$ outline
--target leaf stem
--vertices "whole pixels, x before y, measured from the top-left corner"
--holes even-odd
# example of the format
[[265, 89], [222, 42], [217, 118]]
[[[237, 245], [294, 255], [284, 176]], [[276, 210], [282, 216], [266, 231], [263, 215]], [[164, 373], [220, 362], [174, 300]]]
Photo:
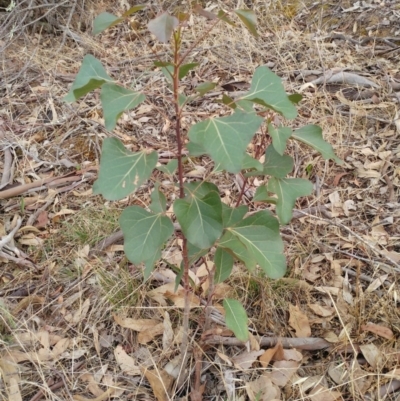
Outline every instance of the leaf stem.
[[[179, 196], [181, 199], [185, 197], [184, 188], [183, 163], [183, 139], [181, 129], [181, 111], [179, 103], [179, 81], [180, 53], [179, 55], [181, 36], [181, 30], [179, 29], [173, 34], [174, 46], [174, 62], [173, 85], [173, 91], [175, 112], [176, 124], [175, 129], [177, 144], [178, 173], [179, 187]], [[183, 233], [183, 248], [182, 250], [183, 262], [184, 302], [183, 327], [183, 334], [181, 346], [182, 365], [181, 366], [181, 376], [185, 369], [184, 364], [186, 360], [187, 350], [189, 339], [188, 340], [189, 332], [190, 298], [190, 292], [189, 269], [190, 265], [189, 261], [187, 245], [187, 240]]]

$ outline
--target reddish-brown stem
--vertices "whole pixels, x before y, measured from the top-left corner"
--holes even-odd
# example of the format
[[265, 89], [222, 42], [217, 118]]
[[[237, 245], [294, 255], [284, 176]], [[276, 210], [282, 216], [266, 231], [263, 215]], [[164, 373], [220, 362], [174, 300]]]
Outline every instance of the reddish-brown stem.
[[244, 194], [248, 179], [247, 177], [243, 177], [243, 184], [241, 190], [241, 191], [237, 200], [235, 208], [236, 207], [238, 207], [240, 205], [242, 197], [243, 197], [243, 193]]
[[[183, 161], [183, 141], [181, 129], [181, 111], [179, 103], [179, 68], [180, 56], [179, 58], [180, 36], [181, 32], [179, 29], [173, 34], [174, 42], [174, 61], [173, 84], [173, 90], [176, 124], [175, 128], [178, 152], [177, 156], [178, 162], [179, 197], [181, 199], [185, 197], [184, 190]], [[190, 299], [189, 262], [187, 244], [187, 239], [183, 234], [183, 248], [182, 250], [183, 262], [184, 302], [183, 329], [183, 336], [181, 346], [182, 364], [181, 369], [181, 377], [184, 370], [184, 366], [186, 359], [188, 343], [189, 329]]]

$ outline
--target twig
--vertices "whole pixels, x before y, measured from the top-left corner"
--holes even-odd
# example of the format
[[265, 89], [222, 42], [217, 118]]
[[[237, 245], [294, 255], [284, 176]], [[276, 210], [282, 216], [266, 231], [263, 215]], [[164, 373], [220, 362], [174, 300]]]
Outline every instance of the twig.
[[2, 177], [0, 185], [0, 189], [4, 187], [10, 183], [12, 176], [11, 178], [12, 158], [12, 154], [9, 148], [8, 147], [4, 149], [4, 164]]

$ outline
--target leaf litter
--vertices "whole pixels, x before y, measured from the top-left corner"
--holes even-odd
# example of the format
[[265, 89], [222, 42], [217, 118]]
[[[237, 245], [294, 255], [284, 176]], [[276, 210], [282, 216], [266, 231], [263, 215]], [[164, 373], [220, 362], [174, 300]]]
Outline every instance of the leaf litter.
[[[219, 287], [213, 311], [213, 326], [208, 332], [204, 395], [255, 400], [308, 399], [312, 401], [396, 397], [400, 356], [396, 341], [399, 326], [397, 277], [400, 269], [399, 192], [400, 169], [398, 70], [396, 62], [396, 36], [400, 30], [395, 2], [355, 2], [341, 13], [330, 4], [325, 10], [318, 5], [277, 2], [265, 9], [265, 2], [252, 2], [258, 16], [260, 39], [254, 39], [228, 26], [210, 46], [195, 50], [207, 59], [201, 74], [184, 81], [186, 88], [198, 86], [199, 79], [221, 83], [246, 82], [256, 66], [266, 64], [282, 77], [287, 92], [301, 92], [304, 98], [299, 110], [301, 123], [322, 125], [324, 135], [344, 162], [340, 167], [325, 161], [301, 145], [288, 149], [295, 156], [294, 177], [312, 179], [314, 193], [298, 203], [291, 224], [282, 227], [290, 269], [287, 279], [270, 283], [257, 270], [251, 278], [241, 266], [236, 266], [229, 287]], [[177, 387], [180, 334], [180, 308], [184, 305], [182, 288], [175, 292], [174, 275], [167, 264], [159, 266], [170, 273], [157, 275], [141, 285], [141, 269], [128, 263], [118, 247], [90, 254], [97, 243], [117, 230], [116, 211], [128, 202], [105, 203], [91, 193], [91, 184], [96, 177], [99, 144], [108, 134], [102, 126], [103, 118], [94, 107], [90, 94], [75, 111], [58, 101], [66, 92], [77, 69], [82, 51], [71, 42], [66, 42], [65, 55], [57, 65], [51, 50], [60, 43], [49, 31], [33, 38], [27, 52], [18, 42], [6, 52], [7, 69], [3, 70], [0, 133], [2, 145], [0, 203], [4, 218], [0, 223], [1, 242], [0, 331], [3, 349], [0, 360], [2, 396], [12, 401], [30, 399], [73, 399], [141, 397], [166, 401], [178, 390], [186, 396], [190, 388], [188, 376], [194, 362], [190, 357], [184, 373], [186, 380]], [[158, 151], [168, 156], [160, 163], [166, 167], [175, 145], [165, 133], [172, 124], [159, 116], [149, 104], [125, 113], [113, 133], [133, 151]], [[113, 73], [121, 74], [121, 82], [131, 82], [132, 73], [139, 85], [153, 91], [160, 86], [160, 75], [143, 73], [152, 65], [152, 53], [139, 41], [123, 33], [120, 38], [128, 53], [121, 57], [114, 46], [116, 27], [99, 41], [86, 37], [89, 53], [98, 48], [105, 59], [113, 59]], [[241, 345], [226, 328], [220, 306], [223, 298], [233, 288], [249, 314], [249, 342]], [[201, 118], [224, 117], [224, 110], [209, 97], [196, 107], [190, 107], [183, 123], [187, 129]], [[211, 283], [201, 269], [190, 276], [203, 291], [191, 299], [191, 310], [199, 312]], [[238, 177], [218, 177], [228, 205], [236, 200]], [[185, 167], [187, 176], [205, 177], [212, 171], [207, 159]], [[133, 203], [150, 204], [148, 183], [140, 188]], [[29, 64], [25, 75], [18, 76], [8, 60]], [[250, 179], [246, 193], [250, 203], [255, 189], [264, 183]], [[248, 151], [256, 148], [262, 139], [258, 133]], [[169, 169], [159, 178], [168, 184]], [[12, 92], [6, 92], [5, 82], [12, 86]], [[130, 68], [129, 59], [135, 60], [135, 69]], [[168, 102], [160, 92], [160, 102]], [[196, 322], [201, 328], [201, 312]]]

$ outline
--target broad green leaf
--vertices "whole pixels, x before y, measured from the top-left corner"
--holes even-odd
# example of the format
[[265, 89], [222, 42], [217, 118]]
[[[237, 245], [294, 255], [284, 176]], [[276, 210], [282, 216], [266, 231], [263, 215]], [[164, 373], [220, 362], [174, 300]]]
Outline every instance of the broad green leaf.
[[208, 248], [204, 249], [199, 248], [189, 242], [187, 242], [188, 255], [189, 259], [189, 264], [191, 265], [197, 261], [200, 258], [205, 255], [209, 252], [209, 249]]
[[225, 231], [222, 237], [218, 242], [218, 246], [226, 250], [239, 260], [244, 263], [244, 264], [249, 271], [253, 271], [256, 266], [257, 262], [253, 255], [245, 245], [244, 243], [239, 240], [237, 236], [233, 233], [229, 231]]
[[292, 217], [292, 212], [297, 198], [310, 195], [312, 193], [313, 187], [312, 183], [308, 180], [296, 178], [289, 178], [281, 179], [273, 177], [268, 181], [267, 190], [276, 194], [278, 198], [276, 205], [277, 214], [280, 220], [281, 224], [288, 224]]
[[187, 63], [189, 64], [185, 64], [181, 66], [180, 65], [179, 72], [179, 78], [180, 80], [184, 78], [188, 73], [189, 71], [193, 69], [199, 65], [199, 63]]
[[229, 116], [220, 118], [211, 118], [203, 121], [192, 126], [189, 132], [189, 137], [191, 141], [202, 146], [216, 163], [220, 164], [221, 168], [235, 174], [240, 171], [247, 146], [262, 123], [263, 119], [254, 114], [250, 114], [241, 112], [237, 112]]
[[222, 204], [222, 214], [223, 224], [224, 228], [232, 226], [241, 221], [248, 211], [248, 207], [246, 205], [242, 205], [238, 207], [232, 208], [223, 203]]
[[257, 187], [256, 191], [254, 195], [253, 200], [255, 202], [265, 202], [273, 204], [276, 204], [277, 200], [276, 198], [272, 198], [269, 194], [266, 186], [262, 185], [262, 186]]
[[173, 65], [167, 65], [163, 67], [161, 67], [161, 70], [166, 78], [171, 85], [173, 83], [173, 79], [174, 67]]
[[185, 193], [189, 199], [193, 197], [204, 197], [210, 192], [214, 191], [218, 193], [218, 187], [214, 184], [209, 182], [203, 181], [196, 181], [184, 184]]
[[93, 22], [93, 34], [96, 35], [102, 32], [108, 28], [117, 24], [124, 20], [123, 18], [117, 17], [112, 14], [107, 12], [104, 12], [97, 16]]
[[327, 142], [323, 139], [321, 126], [313, 125], [308, 125], [297, 129], [293, 133], [291, 137], [306, 144], [310, 146], [316, 150], [321, 153], [321, 154], [325, 160], [330, 159], [334, 160], [336, 163], [341, 164], [344, 162], [336, 156], [333, 149], [332, 145]]
[[188, 99], [189, 98], [182, 94], [179, 94], [178, 97], [178, 103], [181, 108], [187, 103]]
[[269, 145], [267, 149], [265, 154], [264, 169], [263, 171], [265, 175], [268, 175], [279, 178], [283, 178], [292, 171], [294, 163], [292, 157], [285, 155], [280, 155], [275, 149], [273, 145]]
[[172, 159], [165, 165], [160, 165], [156, 167], [158, 170], [164, 172], [165, 174], [172, 175], [174, 174], [178, 166], [178, 160], [176, 159]]
[[159, 184], [156, 184], [152, 192], [151, 197], [151, 203], [149, 207], [150, 210], [155, 213], [164, 213], [166, 210], [166, 198], [164, 194], [159, 190]]
[[227, 23], [232, 26], [234, 26], [236, 25], [232, 20], [228, 18], [228, 14], [222, 10], [219, 10], [217, 15], [217, 19], [218, 18], [223, 21]]
[[205, 196], [202, 190], [196, 192], [192, 192], [184, 199], [177, 199], [174, 203], [174, 211], [181, 226], [182, 231], [190, 243], [202, 249], [206, 248], [210, 248], [221, 235], [223, 227], [222, 224], [222, 208], [220, 196], [217, 190], [212, 190], [205, 194]]
[[255, 169], [260, 172], [263, 171], [263, 164], [249, 155], [246, 152], [242, 163], [242, 169]]
[[109, 76], [99, 60], [97, 60], [93, 55], [87, 54], [83, 59], [81, 67], [69, 92], [64, 98], [64, 101], [68, 102], [72, 102], [76, 100], [85, 95], [91, 91], [101, 86], [106, 82], [112, 82], [112, 80]]
[[132, 109], [136, 107], [145, 100], [145, 95], [122, 87], [112, 83], [105, 83], [102, 87], [100, 97], [104, 113], [105, 125], [107, 130], [111, 131], [115, 128], [117, 121], [124, 111]]
[[283, 252], [283, 242], [279, 236], [279, 240], [273, 230], [264, 226], [249, 224], [249, 225], [238, 227], [233, 227], [228, 229], [239, 241], [243, 243], [252, 257], [263, 270], [267, 276], [274, 279], [282, 277], [286, 271], [286, 261]]
[[216, 87], [216, 83], [210, 82], [206, 82], [199, 84], [195, 89], [195, 91], [199, 93], [201, 97], [202, 96], [204, 95], [208, 92], [212, 90]]
[[124, 246], [125, 254], [132, 263], [137, 264], [144, 262], [146, 265], [146, 275], [148, 276], [151, 272], [151, 267], [161, 256], [161, 248], [168, 239], [174, 233], [174, 226], [169, 218], [160, 214], [153, 214], [138, 206], [130, 206], [123, 211], [120, 218], [120, 225], [124, 235]]
[[234, 259], [230, 253], [226, 252], [223, 248], [217, 247], [214, 258], [215, 267], [214, 280], [216, 284], [224, 281], [230, 276], [233, 266]]
[[235, 109], [236, 112], [244, 111], [248, 113], [255, 113], [254, 106], [253, 102], [252, 101], [240, 99], [235, 102], [236, 105], [240, 107], [240, 109], [238, 108]]
[[256, 29], [257, 21], [255, 13], [251, 10], [245, 9], [236, 9], [234, 11], [242, 22], [253, 36], [258, 37], [258, 34]]
[[273, 278], [280, 278], [285, 274], [286, 268], [286, 264], [285, 257], [283, 253], [283, 242], [280, 236], [279, 227], [279, 223], [272, 213], [265, 209], [247, 217], [232, 227], [228, 227], [218, 244], [218, 246], [231, 251], [233, 255], [243, 262], [250, 271], [253, 269], [256, 263], [261, 267], [268, 277]]
[[189, 142], [186, 146], [190, 156], [195, 157], [201, 156], [207, 153], [206, 149], [201, 145], [193, 142]]
[[231, 108], [232, 109], [236, 109], [237, 107], [234, 100], [230, 97], [225, 94], [223, 94], [221, 102], [225, 105]]
[[158, 157], [157, 152], [141, 152], [133, 153], [126, 149], [120, 140], [113, 138], [106, 138], [103, 142], [99, 175], [93, 186], [93, 194], [101, 194], [108, 200], [119, 200], [134, 192], [138, 188], [150, 177], [157, 162]]
[[227, 327], [232, 330], [236, 338], [241, 341], [244, 342], [248, 341], [249, 337], [248, 328], [247, 326], [248, 322], [248, 318], [245, 310], [239, 301], [232, 299], [227, 298], [223, 300], [223, 305], [225, 312], [225, 319]]
[[179, 20], [175, 17], [170, 15], [166, 12], [153, 19], [148, 23], [148, 29], [160, 42], [165, 43], [169, 41], [173, 31], [177, 28], [179, 24]]
[[276, 128], [271, 124], [268, 124], [268, 132], [272, 139], [272, 142], [275, 149], [280, 155], [283, 155], [286, 148], [287, 142], [287, 141], [290, 137], [292, 135], [292, 131], [291, 128], [287, 127], [283, 127], [283, 126]]
[[295, 93], [293, 94], [288, 95], [289, 100], [293, 103], [296, 104], [297, 104], [302, 100], [303, 96], [301, 94]]
[[132, 7], [125, 12], [123, 14], [124, 17], [127, 17], [133, 14], [146, 8], [148, 6], [144, 5], [137, 5]]
[[283, 86], [281, 79], [266, 66], [261, 66], [256, 69], [252, 79], [250, 90], [242, 99], [251, 100], [256, 103], [259, 103], [280, 113], [286, 118], [293, 119], [297, 116], [297, 110], [288, 97]]

